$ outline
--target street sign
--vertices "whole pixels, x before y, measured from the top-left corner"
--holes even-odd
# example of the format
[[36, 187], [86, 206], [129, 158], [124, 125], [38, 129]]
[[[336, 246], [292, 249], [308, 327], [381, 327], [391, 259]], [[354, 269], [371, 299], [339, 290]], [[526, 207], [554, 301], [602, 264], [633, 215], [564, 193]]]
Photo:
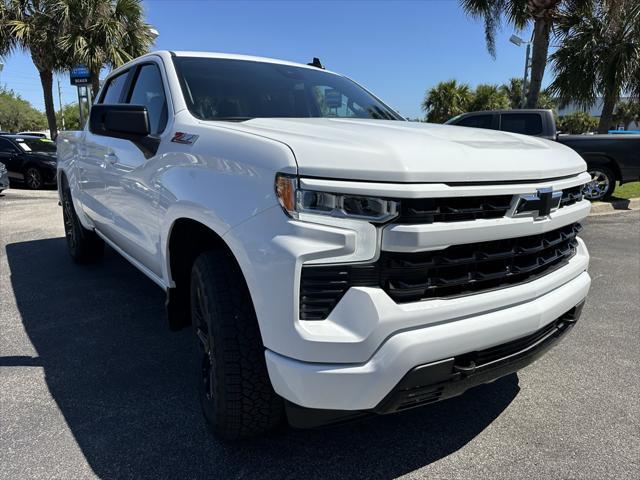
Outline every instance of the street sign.
[[91, 83], [91, 74], [87, 66], [83, 65], [76, 65], [71, 69], [70, 74], [70, 79], [71, 85], [79, 86], [83, 85], [87, 85]]

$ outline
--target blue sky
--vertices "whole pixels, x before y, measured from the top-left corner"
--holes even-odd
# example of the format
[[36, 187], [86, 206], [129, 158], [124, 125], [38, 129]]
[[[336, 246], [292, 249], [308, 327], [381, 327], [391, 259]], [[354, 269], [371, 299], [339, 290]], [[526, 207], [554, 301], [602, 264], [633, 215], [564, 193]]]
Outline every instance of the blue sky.
[[[316, 55], [330, 69], [347, 75], [364, 85], [407, 117], [422, 116], [420, 105], [426, 90], [440, 81], [454, 78], [474, 86], [479, 83], [501, 83], [514, 76], [522, 76], [524, 63], [524, 47], [516, 47], [507, 40], [513, 32], [508, 26], [497, 34], [497, 56], [495, 60], [487, 53], [481, 21], [472, 19], [463, 14], [456, 0], [372, 1], [280, 1], [148, 0], [143, 2], [147, 13], [147, 20], [161, 32], [154, 49], [221, 51], [266, 56], [307, 63]], [[36, 70], [27, 54], [15, 53], [4, 61], [5, 65], [0, 77], [0, 83], [18, 92], [38, 108], [43, 109], [42, 93]], [[60, 75], [64, 104], [76, 99], [75, 88], [71, 87], [67, 75]], [[528, 32], [522, 32], [521, 37], [528, 38]], [[59, 104], [55, 88], [56, 109]]]

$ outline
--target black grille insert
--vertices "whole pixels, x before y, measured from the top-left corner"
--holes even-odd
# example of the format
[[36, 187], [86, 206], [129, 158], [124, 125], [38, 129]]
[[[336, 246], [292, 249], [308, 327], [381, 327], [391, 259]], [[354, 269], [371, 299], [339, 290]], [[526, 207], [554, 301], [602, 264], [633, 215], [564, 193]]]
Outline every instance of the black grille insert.
[[500, 195], [496, 196], [431, 198], [402, 200], [400, 216], [394, 223], [411, 224], [428, 224], [436, 222], [445, 222], [466, 221], [480, 219], [502, 218], [510, 207], [513, 195]]
[[561, 200], [559, 207], [561, 208], [563, 207], [572, 205], [578, 202], [583, 200], [583, 193], [584, 185], [578, 185], [580, 186], [573, 187], [563, 190]]
[[[501, 218], [505, 216], [511, 205], [514, 195], [497, 195], [493, 196], [463, 197], [428, 198], [416, 199], [405, 199], [401, 200], [400, 216], [393, 222], [403, 224], [428, 224], [440, 222], [470, 221], [480, 219], [486, 219]], [[580, 185], [563, 190], [559, 208], [572, 205], [583, 199], [582, 191], [584, 186]]]
[[577, 243], [576, 236], [583, 228], [577, 223], [544, 234], [478, 243], [452, 246], [439, 251], [412, 253], [382, 252], [378, 261], [372, 264], [360, 264], [325, 266], [304, 266], [302, 270], [300, 294], [300, 318], [306, 320], [324, 320], [351, 286], [371, 286], [380, 287], [397, 303], [415, 302], [426, 299], [452, 297], [510, 286], [532, 280], [546, 274], [563, 265], [575, 254]]

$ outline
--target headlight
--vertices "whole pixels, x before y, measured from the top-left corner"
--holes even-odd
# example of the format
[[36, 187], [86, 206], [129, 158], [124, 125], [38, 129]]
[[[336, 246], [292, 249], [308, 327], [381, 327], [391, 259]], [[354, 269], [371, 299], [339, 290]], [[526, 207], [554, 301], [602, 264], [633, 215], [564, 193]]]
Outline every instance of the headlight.
[[277, 174], [275, 188], [278, 199], [282, 207], [289, 216], [298, 219], [300, 213], [324, 215], [341, 218], [360, 219], [372, 222], [385, 222], [397, 216], [399, 211], [399, 202], [387, 199], [347, 194], [341, 194], [299, 189], [297, 177], [291, 175]]

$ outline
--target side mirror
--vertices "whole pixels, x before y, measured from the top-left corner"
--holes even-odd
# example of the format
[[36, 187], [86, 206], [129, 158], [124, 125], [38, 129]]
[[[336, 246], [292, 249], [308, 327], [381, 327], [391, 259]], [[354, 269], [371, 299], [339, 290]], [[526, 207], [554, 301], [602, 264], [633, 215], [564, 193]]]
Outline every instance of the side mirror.
[[91, 108], [89, 123], [89, 129], [93, 134], [136, 141], [138, 141], [146, 137], [150, 134], [150, 129], [147, 108], [142, 105], [118, 104], [94, 104]]

